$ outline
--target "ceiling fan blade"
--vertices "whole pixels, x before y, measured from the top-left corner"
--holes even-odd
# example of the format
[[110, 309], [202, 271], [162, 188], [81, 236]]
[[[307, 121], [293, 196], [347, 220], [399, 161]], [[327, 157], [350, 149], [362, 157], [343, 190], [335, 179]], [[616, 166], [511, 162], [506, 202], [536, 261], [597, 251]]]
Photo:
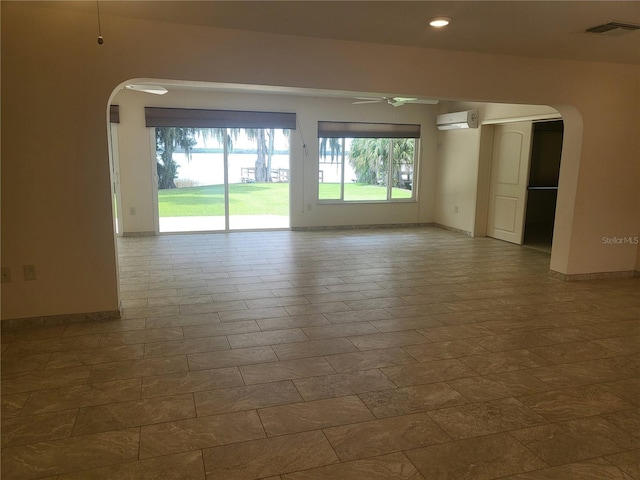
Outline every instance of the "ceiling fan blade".
[[439, 100], [433, 99], [413, 99], [408, 102], [409, 103], [418, 104], [422, 104], [435, 105], [439, 103]]
[[392, 97], [388, 99], [391, 101], [393, 101], [399, 103], [407, 103], [415, 101], [419, 99], [415, 97]]
[[380, 103], [383, 100], [379, 99], [363, 99], [358, 101], [352, 102], [353, 105], [364, 104]]

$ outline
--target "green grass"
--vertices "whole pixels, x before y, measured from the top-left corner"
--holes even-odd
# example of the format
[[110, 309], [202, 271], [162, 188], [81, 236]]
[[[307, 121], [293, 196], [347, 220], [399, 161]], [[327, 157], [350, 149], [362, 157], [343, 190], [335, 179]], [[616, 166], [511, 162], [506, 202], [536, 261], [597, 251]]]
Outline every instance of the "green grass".
[[[211, 186], [193, 187], [162, 190], [158, 190], [159, 217], [204, 216], [224, 216], [224, 185], [213, 185]], [[230, 205], [230, 215], [289, 215], [289, 189], [286, 183], [242, 183], [229, 185]]]
[[[162, 190], [158, 190], [158, 201], [160, 217], [204, 216], [224, 216], [224, 190], [223, 185], [204, 186]], [[289, 216], [289, 183], [241, 183], [229, 185], [230, 203], [230, 215], [274, 215]], [[377, 201], [386, 200], [386, 187], [382, 187], [353, 183], [345, 185], [345, 199], [352, 201]], [[322, 183], [320, 187], [321, 199], [338, 199], [340, 192], [340, 184]], [[411, 191], [393, 188], [393, 198], [411, 198]]]
[[[345, 183], [344, 194], [345, 201], [385, 201], [387, 198], [387, 187], [370, 185], [362, 183]], [[323, 200], [338, 200], [340, 197], [340, 183], [319, 183], [319, 198]], [[392, 199], [411, 198], [412, 192], [409, 190], [394, 188], [392, 189]]]

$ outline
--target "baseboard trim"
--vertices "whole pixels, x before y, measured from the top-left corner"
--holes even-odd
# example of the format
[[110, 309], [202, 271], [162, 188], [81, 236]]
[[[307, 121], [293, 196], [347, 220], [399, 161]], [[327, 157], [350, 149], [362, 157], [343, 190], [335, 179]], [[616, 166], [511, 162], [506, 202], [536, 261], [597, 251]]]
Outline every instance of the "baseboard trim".
[[438, 228], [450, 231], [463, 234], [469, 237], [473, 237], [472, 233], [468, 231], [445, 225], [437, 223], [435, 223], [432, 225]]
[[554, 278], [565, 281], [604, 280], [612, 279], [629, 278], [640, 276], [639, 272], [634, 270], [626, 271], [600, 272], [581, 274], [566, 274], [551, 270], [548, 273]]
[[0, 331], [5, 331], [28, 328], [42, 327], [62, 325], [67, 325], [88, 322], [99, 322], [119, 319], [122, 318], [121, 310], [106, 311], [85, 313], [68, 314], [45, 316], [31, 317], [12, 319], [3, 319], [0, 323]]
[[151, 231], [143, 231], [141, 232], [123, 232], [122, 235], [124, 237], [142, 237], [155, 236], [156, 234], [155, 232]]
[[299, 227], [291, 227], [290, 231], [320, 231], [343, 230], [368, 229], [382, 229], [405, 228], [411, 228], [432, 227], [436, 225], [433, 223], [403, 223], [401, 224], [374, 224], [352, 225], [337, 225], [321, 226]]

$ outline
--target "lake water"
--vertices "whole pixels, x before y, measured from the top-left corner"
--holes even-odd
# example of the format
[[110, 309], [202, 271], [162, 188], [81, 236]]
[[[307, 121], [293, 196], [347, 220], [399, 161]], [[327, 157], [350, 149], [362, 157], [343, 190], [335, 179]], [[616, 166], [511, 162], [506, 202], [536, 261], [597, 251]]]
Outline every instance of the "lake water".
[[[195, 182], [199, 185], [215, 185], [224, 183], [223, 162], [224, 158], [222, 153], [192, 153], [190, 162], [184, 154], [175, 153], [173, 158], [179, 166], [177, 179], [187, 179]], [[242, 168], [254, 168], [257, 154], [253, 153], [234, 154], [232, 152], [229, 156], [229, 183], [240, 183], [242, 179]], [[323, 183], [339, 183], [341, 173], [340, 164], [320, 164], [323, 172]], [[289, 155], [276, 154], [272, 158], [272, 169], [289, 169], [290, 162]], [[356, 176], [348, 162], [345, 166], [345, 179], [348, 183]]]
[[[189, 161], [184, 154], [174, 154], [174, 159], [179, 165], [177, 178], [193, 180], [200, 185], [215, 185], [224, 183], [224, 158], [222, 153], [193, 153]], [[229, 183], [240, 183], [242, 179], [242, 168], [254, 168], [257, 154], [235, 154], [231, 153], [229, 156]], [[274, 155], [272, 158], [272, 169], [289, 169], [289, 155]]]

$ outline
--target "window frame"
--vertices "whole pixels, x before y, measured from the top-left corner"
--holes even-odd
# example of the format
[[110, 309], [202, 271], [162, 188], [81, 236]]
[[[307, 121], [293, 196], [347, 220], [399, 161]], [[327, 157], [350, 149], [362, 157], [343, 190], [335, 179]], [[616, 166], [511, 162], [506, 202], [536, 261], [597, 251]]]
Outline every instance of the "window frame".
[[[316, 201], [320, 204], [378, 204], [401, 203], [414, 203], [418, 201], [417, 175], [421, 148], [420, 139], [420, 125], [392, 124], [376, 124], [360, 122], [318, 122], [318, 147], [317, 190]], [[345, 148], [347, 139], [355, 140], [360, 138], [385, 139], [389, 140], [386, 162], [387, 174], [388, 179], [393, 178], [395, 161], [394, 152], [394, 142], [400, 139], [413, 139], [414, 143], [411, 186], [411, 196], [407, 198], [393, 198], [393, 182], [388, 181], [386, 200], [351, 200], [345, 199], [345, 170], [348, 159]], [[321, 161], [320, 148], [321, 140], [329, 138], [338, 138], [342, 141], [339, 155], [340, 167], [340, 198], [321, 198], [320, 187], [322, 183], [320, 179], [321, 165], [329, 163]]]

